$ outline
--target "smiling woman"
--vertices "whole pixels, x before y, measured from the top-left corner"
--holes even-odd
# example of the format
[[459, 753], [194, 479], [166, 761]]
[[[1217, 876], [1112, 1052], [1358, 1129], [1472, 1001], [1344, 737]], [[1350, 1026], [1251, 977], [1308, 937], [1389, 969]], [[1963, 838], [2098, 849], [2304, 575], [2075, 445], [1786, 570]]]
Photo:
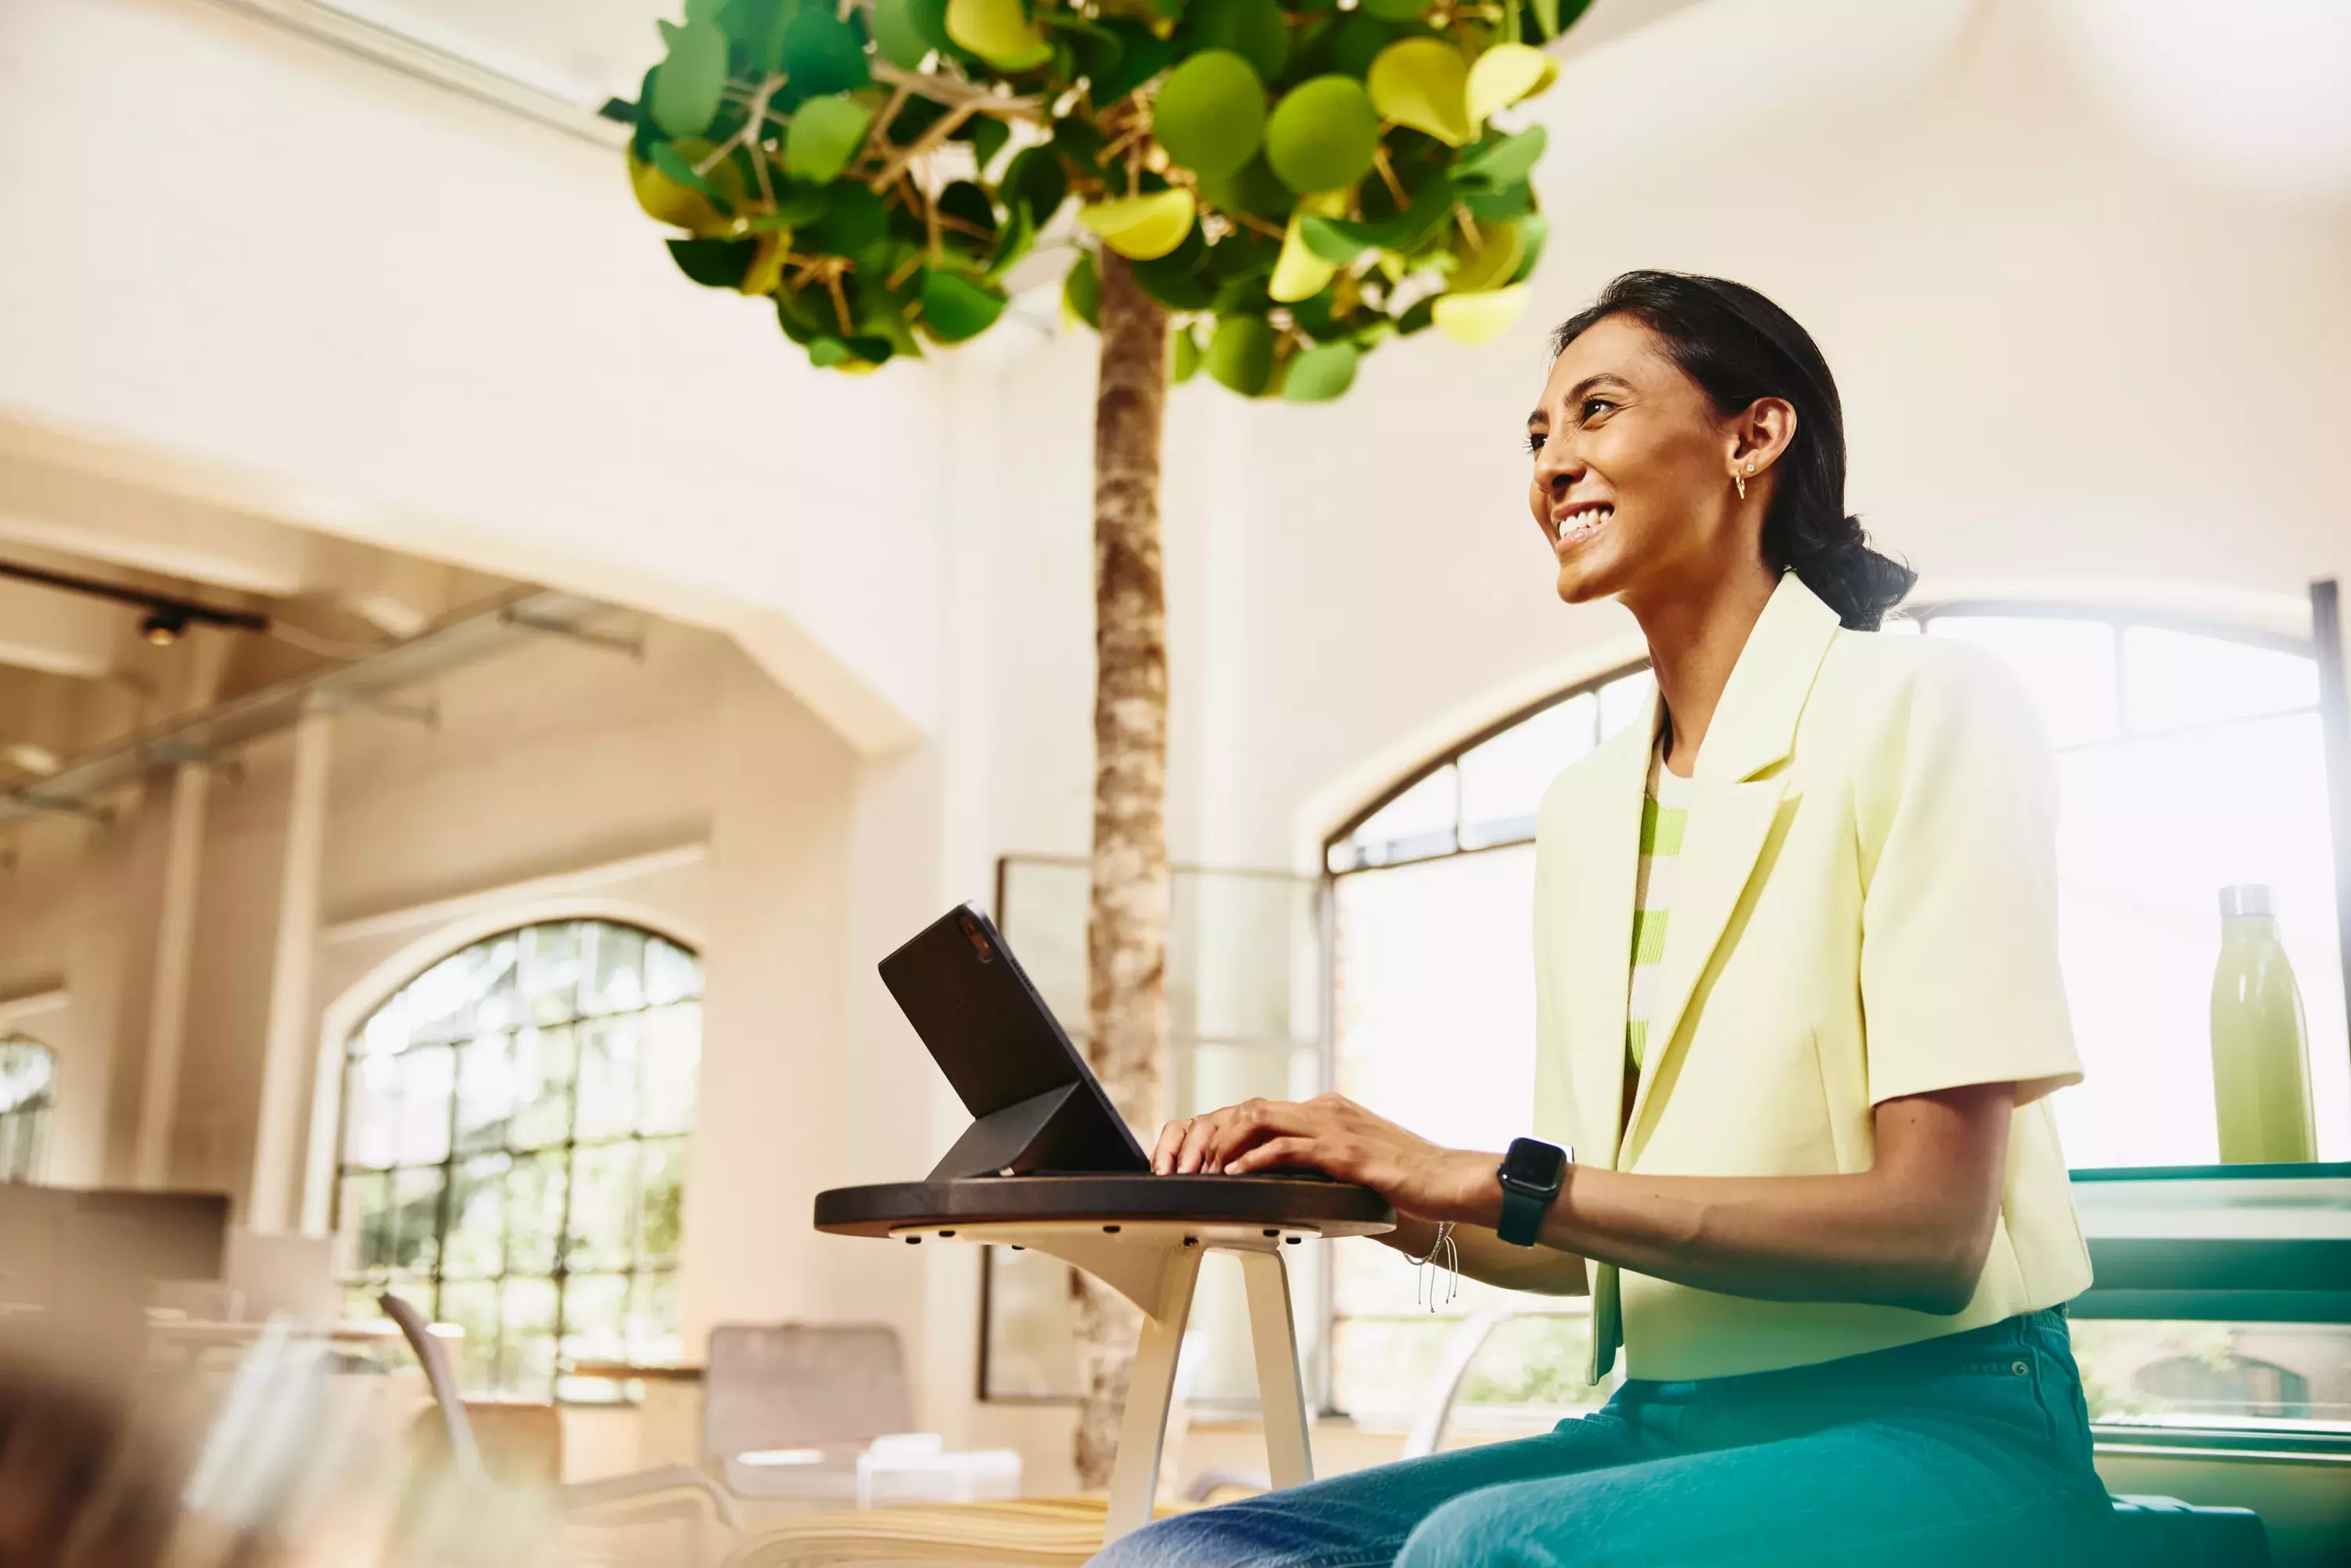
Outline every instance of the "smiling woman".
[[1531, 430], [1532, 514], [1552, 545], [1562, 601], [1620, 600], [1642, 625], [1656, 679], [1638, 716], [1553, 780], [1539, 810], [1533, 873], [1535, 1086], [1531, 1103], [1496, 1109], [1510, 1148], [1451, 1147], [1334, 1094], [1302, 1103], [1254, 1101], [1170, 1123], [1155, 1145], [1155, 1170], [1237, 1174], [1301, 1166], [1376, 1188], [1401, 1216], [1388, 1244], [1422, 1255], [1452, 1235], [1463, 1273], [1508, 1290], [1591, 1299], [1587, 1383], [1627, 1364], [1608, 1404], [1542, 1437], [1414, 1460], [1163, 1522], [1119, 1542], [1102, 1563], [1143, 1565], [1748, 1561], [1755, 1542], [1802, 1540], [1808, 1563], [1874, 1563], [1895, 1535], [1912, 1563], [2086, 1561], [2107, 1518], [2063, 1309], [2091, 1277], [2047, 1096], [2080, 1078], [2057, 960], [2053, 773], [2028, 698], [1990, 656], [1954, 640], [1873, 635], [1912, 574], [1871, 549], [1843, 501], [1846, 454], [1835, 383], [1807, 333], [1759, 293], [1719, 279], [1637, 272], [1563, 326]]

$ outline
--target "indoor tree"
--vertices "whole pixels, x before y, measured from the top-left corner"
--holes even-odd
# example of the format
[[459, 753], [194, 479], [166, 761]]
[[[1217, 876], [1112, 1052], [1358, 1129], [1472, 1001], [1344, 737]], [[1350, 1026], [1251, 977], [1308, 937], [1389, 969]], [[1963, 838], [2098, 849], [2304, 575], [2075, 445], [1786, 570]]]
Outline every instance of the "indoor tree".
[[[678, 234], [667, 243], [694, 282], [772, 299], [781, 332], [819, 367], [859, 373], [985, 332], [1008, 308], [1008, 275], [1040, 248], [1073, 251], [1061, 285], [1063, 312], [1100, 331], [1094, 466], [1097, 668], [1087, 1052], [1120, 1110], [1146, 1136], [1156, 1127], [1165, 1042], [1169, 878], [1164, 827], [1167, 676], [1158, 500], [1165, 392], [1201, 370], [1238, 395], [1313, 402], [1341, 396], [1372, 349], [1432, 326], [1467, 344], [1488, 341], [1516, 319], [1546, 232], [1529, 182], [1545, 131], [1510, 124], [1510, 108], [1550, 84], [1555, 67], [1541, 49], [1588, 0], [686, 0], [636, 104], [627, 165], [639, 204]], [[1085, 1485], [1107, 1480], [1136, 1326], [1131, 1307], [1079, 1275], [1085, 1388], [1075, 1457]]]

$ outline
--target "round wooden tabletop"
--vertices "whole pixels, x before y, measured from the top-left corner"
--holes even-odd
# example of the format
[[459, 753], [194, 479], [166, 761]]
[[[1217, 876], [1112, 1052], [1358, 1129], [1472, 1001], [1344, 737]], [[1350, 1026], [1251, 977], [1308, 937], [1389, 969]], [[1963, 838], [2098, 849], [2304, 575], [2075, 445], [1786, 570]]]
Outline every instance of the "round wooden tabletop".
[[979, 1177], [943, 1182], [891, 1183], [829, 1190], [817, 1195], [813, 1217], [818, 1230], [837, 1234], [883, 1238], [907, 1227], [1058, 1222], [1176, 1221], [1212, 1225], [1257, 1225], [1311, 1229], [1326, 1236], [1364, 1235], [1392, 1229], [1395, 1219], [1392, 1207], [1369, 1188], [1325, 1180], [1280, 1176], [1167, 1176], [1123, 1173]]

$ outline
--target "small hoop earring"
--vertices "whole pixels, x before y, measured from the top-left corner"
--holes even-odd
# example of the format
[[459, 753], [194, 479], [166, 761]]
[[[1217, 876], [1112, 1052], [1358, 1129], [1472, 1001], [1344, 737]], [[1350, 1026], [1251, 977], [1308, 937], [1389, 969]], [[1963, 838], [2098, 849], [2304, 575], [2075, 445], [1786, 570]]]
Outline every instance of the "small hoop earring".
[[1745, 476], [1735, 473], [1734, 481], [1739, 497], [1742, 500], [1746, 497], [1747, 488]]

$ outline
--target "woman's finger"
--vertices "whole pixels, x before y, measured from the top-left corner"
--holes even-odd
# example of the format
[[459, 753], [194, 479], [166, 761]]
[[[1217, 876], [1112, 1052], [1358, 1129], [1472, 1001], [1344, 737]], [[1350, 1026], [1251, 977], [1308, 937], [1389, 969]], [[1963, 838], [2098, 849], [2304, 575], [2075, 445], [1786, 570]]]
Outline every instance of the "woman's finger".
[[1295, 1166], [1312, 1166], [1316, 1144], [1314, 1138], [1290, 1134], [1273, 1137], [1259, 1144], [1226, 1166], [1226, 1174], [1237, 1176], [1248, 1175], [1260, 1170]]
[[1224, 1118], [1204, 1158], [1203, 1169], [1229, 1170], [1232, 1161], [1249, 1149], [1273, 1137], [1311, 1132], [1311, 1108], [1292, 1103], [1272, 1102], [1258, 1099], [1233, 1108]]
[[1203, 1159], [1213, 1140], [1217, 1123], [1230, 1112], [1220, 1111], [1191, 1118], [1183, 1140], [1176, 1153], [1173, 1169], [1179, 1174], [1194, 1174], [1204, 1168]]
[[1176, 1159], [1191, 1124], [1191, 1118], [1179, 1118], [1165, 1124], [1157, 1139], [1152, 1157], [1152, 1168], [1155, 1174], [1170, 1174], [1175, 1168]]

